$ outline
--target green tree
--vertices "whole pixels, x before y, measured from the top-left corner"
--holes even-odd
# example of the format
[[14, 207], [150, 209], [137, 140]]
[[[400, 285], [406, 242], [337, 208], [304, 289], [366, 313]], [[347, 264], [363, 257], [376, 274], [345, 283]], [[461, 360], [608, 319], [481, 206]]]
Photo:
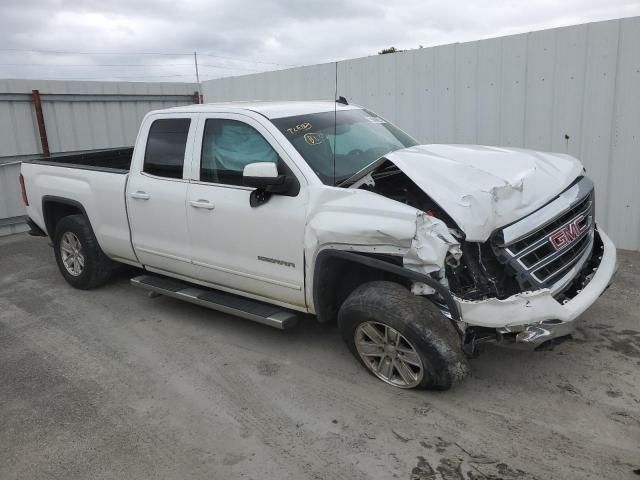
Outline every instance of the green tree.
[[381, 55], [383, 54], [387, 54], [401, 52], [404, 50], [400, 50], [393, 46], [390, 47], [386, 48], [385, 48], [377, 53]]

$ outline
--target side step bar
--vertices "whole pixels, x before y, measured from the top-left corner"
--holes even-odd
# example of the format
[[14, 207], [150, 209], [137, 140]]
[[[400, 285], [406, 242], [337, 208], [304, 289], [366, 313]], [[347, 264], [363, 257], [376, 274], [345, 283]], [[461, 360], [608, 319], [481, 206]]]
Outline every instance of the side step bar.
[[274, 305], [220, 291], [198, 286], [167, 277], [151, 275], [142, 275], [131, 279], [131, 284], [137, 287], [208, 308], [230, 314], [280, 329], [288, 329], [297, 323], [297, 314]]

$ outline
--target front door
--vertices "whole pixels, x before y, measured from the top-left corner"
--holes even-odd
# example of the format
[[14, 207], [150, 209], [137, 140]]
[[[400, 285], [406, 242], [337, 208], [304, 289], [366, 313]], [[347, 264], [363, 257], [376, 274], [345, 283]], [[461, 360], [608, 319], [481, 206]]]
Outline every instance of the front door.
[[305, 214], [305, 189], [301, 188], [295, 196], [273, 195], [269, 201], [257, 207], [251, 207], [249, 198], [253, 189], [242, 185], [242, 172], [245, 165], [256, 162], [277, 162], [280, 173], [294, 174], [285, 161], [285, 153], [273, 140], [269, 132], [257, 121], [247, 116], [235, 114], [206, 115], [199, 123], [194, 150], [194, 180], [190, 183], [187, 196], [187, 218], [195, 278], [256, 297], [305, 308], [303, 243]]

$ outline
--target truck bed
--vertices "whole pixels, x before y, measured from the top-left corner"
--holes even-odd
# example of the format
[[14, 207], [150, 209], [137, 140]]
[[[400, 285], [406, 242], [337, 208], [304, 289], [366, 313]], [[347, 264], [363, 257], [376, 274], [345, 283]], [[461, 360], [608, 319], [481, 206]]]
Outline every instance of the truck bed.
[[136, 261], [131, 241], [127, 215], [125, 194], [133, 151], [133, 148], [119, 148], [43, 156], [22, 160], [21, 170], [28, 200], [27, 212], [32, 221], [51, 236], [46, 222], [45, 203], [62, 203], [82, 210], [90, 220], [95, 235], [101, 248], [112, 258], [125, 263]]
[[53, 154], [48, 157], [42, 157], [33, 159], [23, 160], [23, 163], [32, 163], [46, 165], [102, 171], [116, 173], [128, 173], [130, 166], [133, 153], [133, 147], [125, 147], [121, 148], [108, 149], [69, 153], [57, 154]]

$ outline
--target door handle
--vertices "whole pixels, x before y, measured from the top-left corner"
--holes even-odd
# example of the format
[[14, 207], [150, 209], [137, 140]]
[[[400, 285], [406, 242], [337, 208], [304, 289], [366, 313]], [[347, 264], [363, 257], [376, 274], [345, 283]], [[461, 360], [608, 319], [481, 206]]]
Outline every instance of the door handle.
[[147, 200], [150, 199], [150, 195], [148, 193], [139, 190], [135, 192], [130, 194], [131, 197], [137, 199], [143, 200]]
[[200, 199], [196, 201], [191, 201], [189, 202], [192, 207], [197, 208], [201, 208], [211, 210], [215, 209], [215, 205], [207, 200], [201, 199]]

